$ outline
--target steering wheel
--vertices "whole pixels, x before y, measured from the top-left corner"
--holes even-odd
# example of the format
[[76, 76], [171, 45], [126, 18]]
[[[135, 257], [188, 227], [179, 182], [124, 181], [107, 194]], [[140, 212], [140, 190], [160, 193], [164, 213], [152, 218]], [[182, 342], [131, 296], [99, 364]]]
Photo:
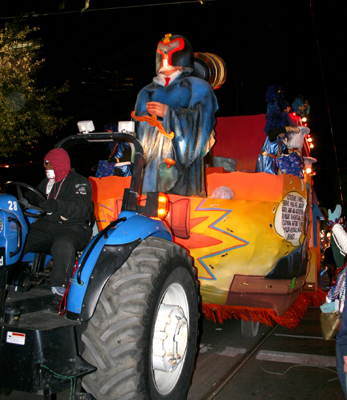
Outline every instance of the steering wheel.
[[[45, 215], [47, 213], [41, 209], [43, 208], [34, 205], [30, 203], [29, 202], [23, 195], [22, 191], [22, 187], [31, 191], [37, 195], [39, 199], [43, 201], [46, 200], [44, 196], [39, 190], [32, 186], [25, 183], [14, 181], [10, 181], [5, 183], [5, 187], [14, 186], [17, 188], [18, 201], [23, 207], [24, 208], [23, 213], [25, 216], [35, 218], [39, 218]], [[29, 211], [26, 211], [29, 209], [33, 209], [39, 211], [38, 213], [33, 213]]]

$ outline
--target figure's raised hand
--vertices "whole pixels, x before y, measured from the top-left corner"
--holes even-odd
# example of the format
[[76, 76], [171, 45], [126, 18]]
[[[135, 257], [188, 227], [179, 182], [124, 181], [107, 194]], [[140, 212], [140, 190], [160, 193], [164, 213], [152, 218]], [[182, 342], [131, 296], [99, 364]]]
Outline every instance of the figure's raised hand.
[[146, 107], [149, 113], [153, 115], [156, 115], [163, 118], [165, 117], [167, 106], [164, 104], [159, 102], [155, 102], [154, 101], [146, 103]]

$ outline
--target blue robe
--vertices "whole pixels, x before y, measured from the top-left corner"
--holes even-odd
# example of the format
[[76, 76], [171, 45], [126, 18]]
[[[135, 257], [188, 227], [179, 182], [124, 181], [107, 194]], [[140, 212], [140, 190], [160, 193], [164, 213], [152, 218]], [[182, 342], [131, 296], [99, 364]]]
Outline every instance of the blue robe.
[[[213, 130], [215, 123], [214, 113], [218, 110], [218, 104], [212, 88], [205, 80], [190, 76], [184, 72], [169, 85], [165, 87], [153, 82], [142, 89], [138, 95], [135, 107], [135, 116], [149, 115], [146, 106], [146, 102], [155, 101], [168, 105], [164, 120], [158, 117], [167, 133], [174, 132], [175, 136], [172, 140], [159, 133], [157, 127], [152, 127], [145, 121], [137, 123], [136, 133], [144, 148], [145, 156], [145, 169], [142, 188], [142, 193], [153, 191], [161, 191], [188, 196], [193, 195], [205, 195], [204, 176], [204, 165], [203, 158], [214, 144], [210, 145], [213, 138]], [[171, 158], [177, 163], [168, 169], [164, 161], [166, 157]]]
[[[277, 173], [276, 158], [267, 155], [259, 154], [256, 165], [256, 172], [264, 172], [276, 175]], [[261, 153], [266, 152], [264, 153], [270, 154], [276, 157], [277, 156], [280, 140], [282, 144], [282, 152], [286, 147], [282, 140], [277, 136], [276, 140], [271, 142], [267, 136], [261, 149]]]

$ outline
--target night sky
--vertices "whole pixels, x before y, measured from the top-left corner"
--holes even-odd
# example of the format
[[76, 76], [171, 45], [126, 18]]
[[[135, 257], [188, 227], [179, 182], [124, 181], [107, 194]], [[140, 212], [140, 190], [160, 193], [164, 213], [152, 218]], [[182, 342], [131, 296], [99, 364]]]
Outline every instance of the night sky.
[[40, 84], [47, 86], [58, 86], [68, 80], [70, 84], [70, 91], [61, 100], [64, 115], [72, 117], [67, 127], [61, 132], [55, 132], [54, 140], [77, 132], [77, 120], [93, 119], [97, 131], [102, 131], [106, 123], [129, 119], [139, 90], [150, 82], [155, 73], [155, 52], [157, 43], [166, 33], [181, 34], [187, 38], [195, 51], [215, 53], [223, 58], [227, 66], [227, 82], [215, 92], [219, 103], [217, 116], [228, 116], [262, 114], [266, 113], [265, 92], [270, 85], [275, 84], [282, 87], [287, 101], [291, 103], [297, 95], [302, 94], [309, 102], [311, 109], [308, 122], [315, 145], [311, 155], [319, 160], [315, 165], [315, 188], [321, 205], [330, 208], [341, 202], [334, 143], [335, 142], [343, 189], [347, 198], [346, 157], [342, 104], [346, 86], [342, 60], [345, 50], [345, 26], [342, 22], [343, 15], [338, 1], [299, 0], [286, 2], [276, 0], [264, 1], [237, 0], [229, 1], [207, 1], [202, 4], [198, 1], [128, 1], [91, 0], [89, 10], [81, 13], [85, 1], [69, 0], [61, 14], [58, 10], [59, 1], [27, 1], [24, 10], [22, 2], [12, 1], [7, 11], [1, 10], [0, 27], [22, 12], [35, 12], [37, 16], [26, 19], [27, 25], [40, 27], [40, 35], [43, 45], [40, 55], [47, 60], [39, 74]]

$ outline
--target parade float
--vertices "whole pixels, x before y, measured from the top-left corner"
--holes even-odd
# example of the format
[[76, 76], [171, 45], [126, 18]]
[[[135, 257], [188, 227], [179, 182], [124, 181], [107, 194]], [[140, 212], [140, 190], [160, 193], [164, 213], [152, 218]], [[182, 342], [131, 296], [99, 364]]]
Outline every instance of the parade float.
[[[166, 193], [171, 207], [165, 220], [173, 235], [173, 241], [183, 247], [193, 259], [200, 285], [203, 311], [208, 318], [220, 321], [235, 317], [252, 323], [242, 325], [246, 333], [253, 332], [255, 323], [278, 324], [295, 327], [304, 314], [310, 301], [304, 290], [311, 295], [318, 290], [319, 252], [319, 211], [313, 187], [311, 167], [316, 160], [310, 157], [310, 130], [306, 129], [300, 147], [300, 175], [256, 172], [257, 159], [265, 137], [264, 128], [268, 120], [266, 114], [217, 118], [214, 135], [214, 115], [218, 106], [211, 88], [216, 89], [225, 82], [226, 68], [222, 58], [210, 53], [194, 53], [194, 63], [190, 44], [183, 36], [167, 34], [158, 44], [156, 56], [157, 77], [139, 93], [135, 109], [130, 116], [138, 122], [134, 132], [144, 147], [146, 167], [143, 180], [143, 193], [138, 202], [145, 202], [147, 191], [162, 191]], [[123, 189], [129, 186], [129, 178], [114, 176], [92, 178], [96, 220], [100, 230], [116, 219], [121, 209]], [[160, 72], [170, 67], [179, 77], [169, 87]], [[291, 114], [292, 126], [303, 126], [300, 116]], [[190, 76], [192, 70], [198, 71], [199, 80]], [[191, 196], [191, 187], [198, 188]], [[281, 92], [275, 88], [275, 97]], [[150, 109], [148, 104], [157, 106]], [[261, 152], [270, 157], [277, 157]]]
[[[309, 296], [317, 292], [319, 269], [319, 211], [313, 187], [313, 171], [308, 169], [303, 180], [293, 175], [276, 175], [254, 172], [256, 160], [264, 137], [265, 114], [253, 116], [227, 117], [217, 118], [216, 141], [212, 154], [216, 164], [226, 166], [206, 167], [206, 197], [168, 194], [170, 209], [166, 221], [172, 232], [174, 241], [185, 248], [194, 261], [200, 286], [203, 310], [208, 318], [220, 321], [233, 317], [268, 324], [277, 323], [291, 327], [296, 326], [305, 312], [309, 303]], [[130, 178], [114, 176], [99, 178], [90, 178], [93, 188], [96, 220], [100, 230], [116, 219], [121, 210], [123, 189], [129, 186]], [[303, 151], [306, 167], [311, 167], [315, 159], [311, 158], [309, 138], [305, 138]], [[233, 193], [232, 199], [215, 197], [219, 189], [227, 193], [229, 188]], [[111, 198], [110, 187], [118, 189], [112, 192]], [[141, 196], [139, 201], [145, 201], [145, 196]], [[235, 165], [235, 170], [230, 169], [230, 165]], [[300, 301], [293, 305], [300, 295]]]

